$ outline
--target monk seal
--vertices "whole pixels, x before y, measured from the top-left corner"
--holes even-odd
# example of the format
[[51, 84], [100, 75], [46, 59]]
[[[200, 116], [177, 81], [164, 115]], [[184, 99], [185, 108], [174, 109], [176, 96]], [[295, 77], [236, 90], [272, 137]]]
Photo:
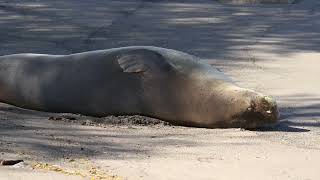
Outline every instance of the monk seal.
[[141, 115], [158, 118], [171, 123], [179, 125], [212, 128], [231, 128], [235, 127], [252, 128], [277, 122], [279, 114], [277, 108], [276, 102], [271, 98], [251, 90], [239, 87], [218, 70], [210, 65], [203, 62], [197, 57], [175, 50], [149, 46], [134, 46], [64, 55], [22, 54], [0, 56], [0, 101], [20, 107], [39, 111], [73, 113], [99, 117], [111, 115]]

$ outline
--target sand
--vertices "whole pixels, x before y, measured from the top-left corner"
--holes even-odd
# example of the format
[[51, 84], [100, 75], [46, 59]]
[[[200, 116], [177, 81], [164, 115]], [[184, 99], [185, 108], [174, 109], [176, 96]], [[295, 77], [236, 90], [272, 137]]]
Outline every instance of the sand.
[[320, 75], [320, 33], [320, 3], [316, 0], [305, 0], [297, 4], [285, 5], [229, 5], [207, 0], [142, 1], [126, 0], [122, 1], [46, 0], [41, 1], [31, 0], [14, 0], [8, 1], [0, 0], [0, 55], [26, 52], [58, 54], [66, 54], [91, 50], [134, 45], [152, 45], [180, 50], [196, 55], [223, 71], [241, 86], [253, 89], [274, 96], [278, 102], [282, 120], [277, 126], [253, 131], [238, 129], [209, 129], [172, 126], [157, 120], [134, 116], [97, 118], [68, 114], [56, 114], [25, 110], [4, 104], [0, 104], [0, 159], [23, 159], [25, 163], [12, 167], [0, 167], [0, 179], [91, 179], [161, 179], [258, 179], [267, 180], [271, 179], [316, 180], [320, 178], [319, 168], [320, 156], [320, 86], [318, 82]]

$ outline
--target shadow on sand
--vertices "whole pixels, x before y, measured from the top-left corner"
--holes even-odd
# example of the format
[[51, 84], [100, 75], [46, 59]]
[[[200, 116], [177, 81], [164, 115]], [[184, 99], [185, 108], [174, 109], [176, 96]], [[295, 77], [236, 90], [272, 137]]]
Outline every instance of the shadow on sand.
[[241, 55], [250, 53], [250, 49], [255, 48], [258, 42], [260, 47], [265, 47], [261, 51], [274, 54], [287, 55], [300, 51], [320, 51], [319, 47], [320, 26], [314, 26], [314, 19], [320, 19], [320, 4], [316, 1], [312, 1], [303, 6], [299, 4], [283, 5], [225, 5], [210, 0], [206, 1], [178, 0], [171, 1], [163, 0], [153, 0], [135, 1], [131, 0], [117, 1], [96, 1], [72, 0], [42, 1], [26, 0], [22, 2], [17, 0], [8, 1], [0, 0], [1, 23], [0, 36], [0, 55], [26, 52], [35, 53], [67, 54], [85, 51], [135, 45], [150, 45], [181, 50], [196, 55], [202, 58], [233, 62], [247, 61], [249, 57]]

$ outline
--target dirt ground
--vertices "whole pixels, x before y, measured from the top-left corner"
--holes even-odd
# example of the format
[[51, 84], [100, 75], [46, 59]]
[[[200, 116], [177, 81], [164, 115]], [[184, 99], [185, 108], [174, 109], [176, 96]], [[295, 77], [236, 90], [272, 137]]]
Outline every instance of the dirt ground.
[[213, 129], [191, 128], [171, 126], [158, 120], [135, 116], [96, 118], [67, 114], [52, 114], [21, 109], [4, 104], [0, 104], [0, 159], [23, 159], [24, 162], [12, 167], [0, 167], [0, 179], [8, 180], [31, 179], [118, 179], [220, 179], [264, 179], [320, 180], [319, 164], [320, 160], [320, 29], [320, 2], [316, 0], [304, 0], [297, 4], [287, 5], [240, 5], [220, 4], [213, 0], [116, 0], [112, 1], [58, 0], [53, 1], [45, 0], [0, 0], [0, 55], [28, 52], [34, 53], [66, 54], [84, 51], [134, 45], [150, 45], [181, 50], [197, 56], [222, 70], [240, 85], [274, 96], [278, 101], [282, 120], [277, 126], [253, 131], [237, 129]]

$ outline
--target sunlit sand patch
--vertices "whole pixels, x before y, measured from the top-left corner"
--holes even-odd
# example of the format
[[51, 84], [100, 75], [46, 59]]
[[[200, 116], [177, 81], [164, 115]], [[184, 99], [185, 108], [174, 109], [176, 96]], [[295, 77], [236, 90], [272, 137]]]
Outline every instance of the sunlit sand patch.
[[299, 2], [296, 0], [218, 0], [218, 1], [223, 3], [238, 4], [293, 4]]
[[71, 163], [72, 167], [65, 168], [57, 165], [53, 165], [48, 163], [37, 162], [32, 165], [32, 168], [36, 170], [41, 170], [55, 172], [70, 176], [79, 176], [85, 178], [90, 178], [90, 180], [123, 180], [124, 178], [114, 175], [110, 175], [98, 167], [96, 166], [90, 161], [86, 159], [81, 159], [77, 160], [71, 159], [68, 161]]
[[194, 24], [211, 24], [222, 23], [224, 20], [222, 18], [212, 17], [194, 17], [192, 18], [176, 18], [170, 19], [167, 21], [171, 24], [189, 24], [187, 25]]

